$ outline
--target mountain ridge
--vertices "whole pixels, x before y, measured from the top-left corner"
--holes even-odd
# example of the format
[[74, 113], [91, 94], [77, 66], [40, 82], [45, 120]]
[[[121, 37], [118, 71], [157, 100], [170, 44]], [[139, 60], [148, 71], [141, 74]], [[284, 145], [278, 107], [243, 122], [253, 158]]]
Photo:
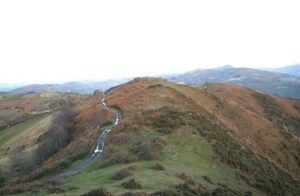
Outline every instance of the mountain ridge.
[[229, 83], [238, 84], [255, 90], [259, 90], [268, 93], [281, 96], [289, 97], [299, 99], [300, 97], [300, 77], [290, 75], [281, 73], [259, 70], [248, 68], [237, 68], [229, 66], [224, 67], [211, 69], [197, 70], [183, 74], [176, 75], [165, 78], [172, 81], [179, 82], [190, 85], [200, 85], [206, 83]]

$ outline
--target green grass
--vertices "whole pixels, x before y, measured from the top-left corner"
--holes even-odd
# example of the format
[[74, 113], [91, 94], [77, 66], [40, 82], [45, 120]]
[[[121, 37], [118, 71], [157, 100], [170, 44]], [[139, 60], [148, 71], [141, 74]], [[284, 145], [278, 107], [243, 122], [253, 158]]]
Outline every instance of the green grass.
[[40, 121], [41, 120], [45, 117], [45, 115], [41, 115], [34, 118], [18, 124], [9, 128], [5, 129], [1, 131], [0, 132], [0, 146], [1, 146], [11, 139], [17, 135], [21, 133], [25, 130], [29, 128], [33, 125]]
[[[76, 187], [76, 189], [68, 191], [71, 194], [78, 195], [103, 186], [114, 194], [117, 194], [132, 191], [123, 188], [119, 185], [131, 178], [133, 178], [143, 186], [142, 190], [136, 190], [150, 193], [161, 190], [172, 189], [179, 183], [184, 183], [184, 181], [178, 178], [178, 174], [183, 172], [188, 175], [197, 183], [201, 183], [209, 189], [217, 188], [217, 183], [221, 183], [237, 190], [250, 190], [255, 193], [255, 190], [245, 184], [233, 171], [233, 170], [216, 160], [213, 152], [209, 144], [202, 138], [198, 135], [196, 131], [187, 127], [179, 130], [171, 134], [166, 135], [153, 131], [143, 131], [143, 138], [162, 136], [167, 138], [169, 144], [164, 150], [164, 156], [162, 160], [153, 160], [147, 161], [141, 160], [135, 163], [123, 164], [118, 164], [103, 168], [97, 169], [99, 165], [105, 161], [101, 156], [94, 164], [84, 170], [79, 174], [65, 178], [60, 186], [61, 188], [70, 187]], [[121, 180], [112, 180], [111, 178], [114, 173], [120, 169], [131, 165], [138, 165], [141, 167], [134, 172], [134, 175]], [[127, 144], [120, 146], [120, 151], [129, 151], [129, 146], [142, 136], [140, 135], [135, 135], [131, 137]], [[150, 169], [153, 164], [158, 162], [166, 168], [166, 170], [160, 171]], [[203, 179], [203, 176], [207, 176], [211, 179], [212, 183], [210, 183]]]
[[16, 152], [22, 152], [23, 156], [25, 153], [29, 160], [33, 150], [37, 148], [37, 144], [33, 141], [42, 133], [51, 121], [51, 116], [47, 115], [41, 115], [34, 118], [18, 124], [9, 128], [0, 131], [0, 169], [5, 172], [9, 175], [13, 173], [12, 166], [12, 161], [11, 159]]
[[0, 119], [3, 118], [5, 118], [9, 116], [17, 113], [18, 111], [19, 113], [19, 109], [2, 109], [4, 110], [0, 110]]

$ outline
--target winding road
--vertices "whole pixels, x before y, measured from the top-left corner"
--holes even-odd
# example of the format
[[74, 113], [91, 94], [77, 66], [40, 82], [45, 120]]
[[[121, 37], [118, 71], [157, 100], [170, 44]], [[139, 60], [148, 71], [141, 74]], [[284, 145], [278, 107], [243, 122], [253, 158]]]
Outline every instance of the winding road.
[[69, 168], [61, 173], [57, 175], [50, 178], [50, 180], [55, 181], [57, 181], [65, 177], [73, 175], [78, 173], [93, 163], [101, 154], [103, 152], [106, 141], [108, 134], [112, 129], [112, 128], [118, 124], [121, 119], [121, 113], [117, 109], [107, 106], [107, 104], [105, 101], [105, 95], [103, 92], [103, 97], [101, 101], [101, 104], [107, 109], [113, 111], [115, 115], [115, 119], [112, 125], [105, 127], [104, 129], [99, 136], [96, 147], [93, 153], [79, 164], [73, 167]]

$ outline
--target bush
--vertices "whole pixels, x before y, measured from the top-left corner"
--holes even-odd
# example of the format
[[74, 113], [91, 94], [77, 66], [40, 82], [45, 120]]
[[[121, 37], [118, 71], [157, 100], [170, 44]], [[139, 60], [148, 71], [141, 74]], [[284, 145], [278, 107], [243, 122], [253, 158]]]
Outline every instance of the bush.
[[114, 123], [113, 122], [108, 120], [101, 125], [101, 126], [106, 127], [106, 126], [110, 126]]
[[191, 185], [195, 184], [194, 181], [191, 176], [186, 174], [186, 173], [183, 172], [177, 175], [178, 177], [179, 178], [189, 184], [193, 184]]
[[112, 179], [115, 180], [120, 180], [125, 178], [129, 176], [132, 176], [133, 174], [128, 168], [125, 168], [121, 169], [115, 173], [113, 174]]
[[124, 193], [120, 196], [147, 196], [150, 195], [144, 192], [133, 192], [135, 193], [129, 192], [125, 192], [127, 193]]
[[173, 129], [169, 128], [158, 128], [157, 131], [164, 134], [169, 134], [173, 133]]
[[167, 143], [164, 139], [160, 138], [155, 138], [151, 139], [148, 139], [136, 142], [132, 147], [131, 150], [134, 153], [141, 159], [146, 160], [156, 160], [160, 159], [161, 155], [162, 155], [163, 151], [162, 151], [167, 144]]
[[3, 172], [0, 170], [0, 187], [4, 185], [6, 181], [6, 177], [5, 177]]
[[103, 188], [98, 188], [100, 189], [93, 190], [83, 195], [84, 196], [111, 196], [112, 194], [108, 192], [108, 191]]
[[122, 183], [122, 185], [124, 188], [131, 189], [141, 189], [142, 187], [143, 186], [134, 180], [136, 179], [130, 179], [129, 181]]
[[183, 183], [185, 184], [180, 184], [176, 185], [176, 190], [184, 195], [195, 196], [200, 195], [200, 192], [198, 190], [194, 189], [191, 187], [190, 186], [188, 183]]
[[209, 176], [202, 176], [202, 178], [206, 181], [210, 183], [212, 183], [212, 182]]
[[181, 196], [183, 195], [179, 192], [175, 190], [162, 190], [164, 191], [159, 191], [151, 194], [150, 196]]
[[150, 167], [150, 169], [157, 170], [165, 170], [165, 167], [158, 163], [155, 163], [154, 165]]
[[128, 170], [135, 171], [141, 168], [141, 166], [136, 164], [132, 165], [131, 165], [127, 168], [130, 169]]
[[139, 159], [135, 156], [129, 156], [128, 154], [120, 152], [113, 152], [115, 153], [111, 153], [108, 157], [106, 157], [107, 159], [104, 163], [99, 166], [99, 168], [102, 168], [114, 165], [115, 164], [125, 163], [129, 163], [137, 161]]

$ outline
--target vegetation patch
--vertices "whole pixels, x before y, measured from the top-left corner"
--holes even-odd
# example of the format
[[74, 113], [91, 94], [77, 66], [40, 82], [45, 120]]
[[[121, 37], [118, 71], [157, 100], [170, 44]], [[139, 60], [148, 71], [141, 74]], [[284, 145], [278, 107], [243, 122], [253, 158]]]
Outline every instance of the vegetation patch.
[[131, 155], [127, 154], [129, 153], [121, 152], [112, 149], [108, 149], [105, 153], [104, 155], [105, 159], [104, 163], [103, 163], [98, 167], [101, 168], [108, 167], [116, 164], [127, 163], [129, 163], [134, 162], [138, 160], [137, 156]]
[[150, 167], [150, 169], [155, 170], [165, 170], [165, 167], [159, 163], [156, 163]]
[[170, 134], [174, 132], [174, 129], [173, 129], [166, 127], [164, 128], [159, 128], [156, 130], [160, 133], [166, 134]]
[[112, 179], [115, 180], [121, 180], [129, 176], [132, 176], [133, 175], [132, 171], [128, 168], [123, 168], [119, 170], [113, 174]]
[[195, 183], [192, 177], [191, 176], [186, 174], [187, 173], [181, 172], [183, 173], [180, 173], [176, 176], [179, 176], [177, 177], [189, 184], [195, 184]]
[[253, 94], [253, 95], [263, 108], [265, 113], [266, 113], [269, 119], [272, 120], [280, 119], [282, 116], [282, 115], [284, 112], [283, 108], [278, 104], [274, 98], [268, 95], [263, 94], [259, 93], [258, 93]]
[[111, 196], [112, 194], [105, 189], [103, 188], [98, 188], [100, 189], [96, 189], [89, 192], [83, 195], [84, 196]]
[[134, 153], [140, 158], [138, 159], [147, 160], [156, 160], [160, 159], [163, 153], [163, 149], [166, 147], [167, 143], [167, 142], [165, 139], [161, 138], [151, 138], [153, 139], [149, 139], [141, 140], [133, 144], [131, 150]]
[[300, 119], [289, 115], [285, 112], [281, 105], [278, 104], [274, 98], [269, 95], [267, 95], [259, 93], [256, 93], [252, 95], [256, 98], [263, 108], [265, 113], [266, 113], [269, 120], [273, 121], [278, 124], [281, 128], [285, 128], [288, 131], [290, 131], [299, 136], [300, 136]]
[[143, 112], [141, 116], [137, 120], [148, 126], [155, 128], [161, 128], [176, 129], [184, 125], [184, 117], [183, 113], [174, 108], [168, 107], [169, 106], [165, 106], [160, 108], [146, 111]]
[[148, 196], [150, 195], [144, 192], [127, 192], [123, 194], [120, 195], [123, 196]]
[[127, 189], [141, 189], [142, 187], [143, 186], [134, 179], [130, 179], [129, 181], [122, 183], [122, 184], [121, 186]]
[[36, 123], [42, 120], [47, 115], [41, 115], [26, 121], [17, 125], [11, 127], [0, 131], [0, 144], [1, 146], [14, 137], [22, 132], [26, 130]]

